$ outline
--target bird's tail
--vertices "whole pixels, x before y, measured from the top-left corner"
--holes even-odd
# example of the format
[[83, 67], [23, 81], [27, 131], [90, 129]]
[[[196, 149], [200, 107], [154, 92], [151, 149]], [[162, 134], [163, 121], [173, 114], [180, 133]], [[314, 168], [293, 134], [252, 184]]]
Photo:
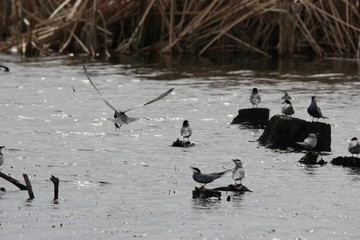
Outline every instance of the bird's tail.
[[229, 172], [233, 170], [232, 169], [228, 169], [228, 170], [218, 173], [220, 176], [224, 175]]

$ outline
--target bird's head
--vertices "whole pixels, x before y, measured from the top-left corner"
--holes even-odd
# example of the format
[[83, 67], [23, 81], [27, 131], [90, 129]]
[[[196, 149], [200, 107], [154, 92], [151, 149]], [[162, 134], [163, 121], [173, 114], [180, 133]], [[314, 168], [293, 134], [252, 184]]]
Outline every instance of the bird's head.
[[316, 99], [316, 96], [313, 96], [311, 97], [313, 101], [314, 100]]
[[194, 173], [201, 173], [200, 169], [195, 167], [191, 167], [193, 166], [189, 167], [192, 169]]
[[189, 121], [188, 120], [184, 120], [183, 122], [183, 126], [189, 126]]
[[258, 93], [258, 89], [257, 88], [253, 88], [252, 92], [254, 93]]
[[353, 141], [357, 141], [358, 140], [357, 137], [354, 137], [350, 140]]
[[4, 148], [6, 146], [0, 146], [0, 150]]
[[242, 161], [239, 159], [232, 159], [232, 160], [235, 164], [237, 167], [242, 167], [243, 165]]

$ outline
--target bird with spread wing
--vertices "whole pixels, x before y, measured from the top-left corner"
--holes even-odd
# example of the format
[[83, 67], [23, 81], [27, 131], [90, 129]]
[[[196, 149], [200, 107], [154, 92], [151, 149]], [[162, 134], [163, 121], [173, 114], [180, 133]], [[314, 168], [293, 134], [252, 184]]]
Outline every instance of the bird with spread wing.
[[128, 117], [126, 114], [127, 112], [138, 108], [144, 106], [148, 105], [163, 98], [169, 94], [175, 89], [173, 88], [172, 88], [168, 90], [159, 96], [154, 99], [143, 104], [138, 105], [130, 108], [124, 111], [115, 108], [110, 102], [99, 90], [91, 79], [89, 73], [84, 64], [83, 69], [84, 67], [84, 72], [87, 78], [91, 84], [98, 93], [102, 98], [102, 99], [106, 104], [108, 106], [113, 110], [115, 111], [114, 116], [113, 122], [116, 128], [116, 129], [120, 129], [120, 127], [124, 124], [129, 124], [138, 119], [136, 118]]

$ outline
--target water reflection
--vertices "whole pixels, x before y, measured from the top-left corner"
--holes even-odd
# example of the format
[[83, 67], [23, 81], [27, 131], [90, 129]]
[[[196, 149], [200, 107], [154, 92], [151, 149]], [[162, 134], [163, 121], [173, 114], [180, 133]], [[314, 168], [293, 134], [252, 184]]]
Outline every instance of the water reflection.
[[216, 210], [220, 208], [222, 199], [203, 198], [198, 198], [196, 199], [192, 199], [192, 208], [196, 210]]

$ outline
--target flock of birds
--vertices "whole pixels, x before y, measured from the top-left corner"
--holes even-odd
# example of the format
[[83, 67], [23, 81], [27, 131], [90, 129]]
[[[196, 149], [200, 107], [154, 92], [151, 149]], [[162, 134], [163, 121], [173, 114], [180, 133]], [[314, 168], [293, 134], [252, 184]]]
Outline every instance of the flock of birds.
[[[245, 170], [242, 161], [238, 159], [234, 159], [235, 167], [231, 170], [231, 169], [224, 171], [216, 173], [210, 173], [206, 174], [201, 172], [199, 168], [191, 167], [193, 170], [193, 176], [194, 181], [204, 184], [202, 187], [205, 187], [206, 184], [210, 183], [226, 174], [231, 171], [232, 171], [232, 177], [234, 180], [236, 185], [238, 180], [242, 185], [242, 181], [245, 177]], [[312, 96], [310, 105], [308, 106], [307, 111], [310, 116], [319, 120], [319, 118], [328, 119], [322, 113], [321, 109], [318, 107], [315, 96]], [[302, 142], [295, 142], [305, 149], [310, 150], [315, 148], [317, 144], [317, 137], [320, 135], [317, 133], [310, 133], [306, 139]], [[286, 91], [283, 97], [282, 96], [283, 104], [287, 104], [282, 108], [282, 114], [287, 115], [294, 115], [294, 110], [290, 100], [292, 99]], [[357, 154], [357, 158], [360, 153], [360, 144], [357, 138], [353, 137], [349, 143], [348, 150], [352, 155]], [[250, 96], [250, 101], [254, 108], [261, 102], [261, 97], [257, 88], [253, 88], [252, 92]], [[190, 127], [186, 119], [181, 130], [181, 134], [184, 138], [185, 129]]]
[[[120, 110], [114, 107], [110, 102], [99, 90], [91, 79], [90, 75], [85, 66], [83, 66], [84, 72], [87, 78], [93, 87], [100, 96], [107, 106], [111, 108], [114, 112], [114, 117], [113, 122], [115, 126], [115, 129], [120, 129], [123, 124], [129, 124], [137, 120], [137, 118], [133, 118], [126, 115], [127, 112], [153, 103], [169, 95], [175, 88], [172, 88], [155, 98], [145, 103], [129, 108], [126, 110]], [[202, 187], [209, 183], [210, 183], [231, 171], [233, 179], [236, 185], [239, 180], [242, 185], [242, 181], [245, 177], [245, 172], [242, 161], [238, 159], [233, 160], [235, 167], [232, 169], [216, 173], [202, 173], [199, 168], [191, 167], [193, 171], [192, 177], [196, 182], [204, 184]], [[312, 95], [310, 104], [307, 110], [309, 115], [314, 118], [327, 118], [322, 113], [316, 102], [316, 97]], [[310, 133], [308, 137], [302, 142], [296, 142], [305, 149], [314, 149], [317, 143], [317, 133]], [[282, 109], [282, 114], [287, 115], [294, 115], [294, 110], [290, 100], [292, 99], [287, 92], [282, 98], [284, 100], [283, 104], [287, 104]], [[181, 137], [189, 141], [192, 131], [188, 120], [184, 120], [180, 132]], [[352, 155], [357, 154], [357, 157], [360, 153], [360, 144], [357, 138], [353, 137], [349, 143], [348, 150]], [[261, 97], [257, 88], [253, 88], [250, 98], [251, 103], [255, 108], [261, 101]], [[6, 146], [0, 146], [0, 165], [4, 164], [4, 158], [1, 150]]]

